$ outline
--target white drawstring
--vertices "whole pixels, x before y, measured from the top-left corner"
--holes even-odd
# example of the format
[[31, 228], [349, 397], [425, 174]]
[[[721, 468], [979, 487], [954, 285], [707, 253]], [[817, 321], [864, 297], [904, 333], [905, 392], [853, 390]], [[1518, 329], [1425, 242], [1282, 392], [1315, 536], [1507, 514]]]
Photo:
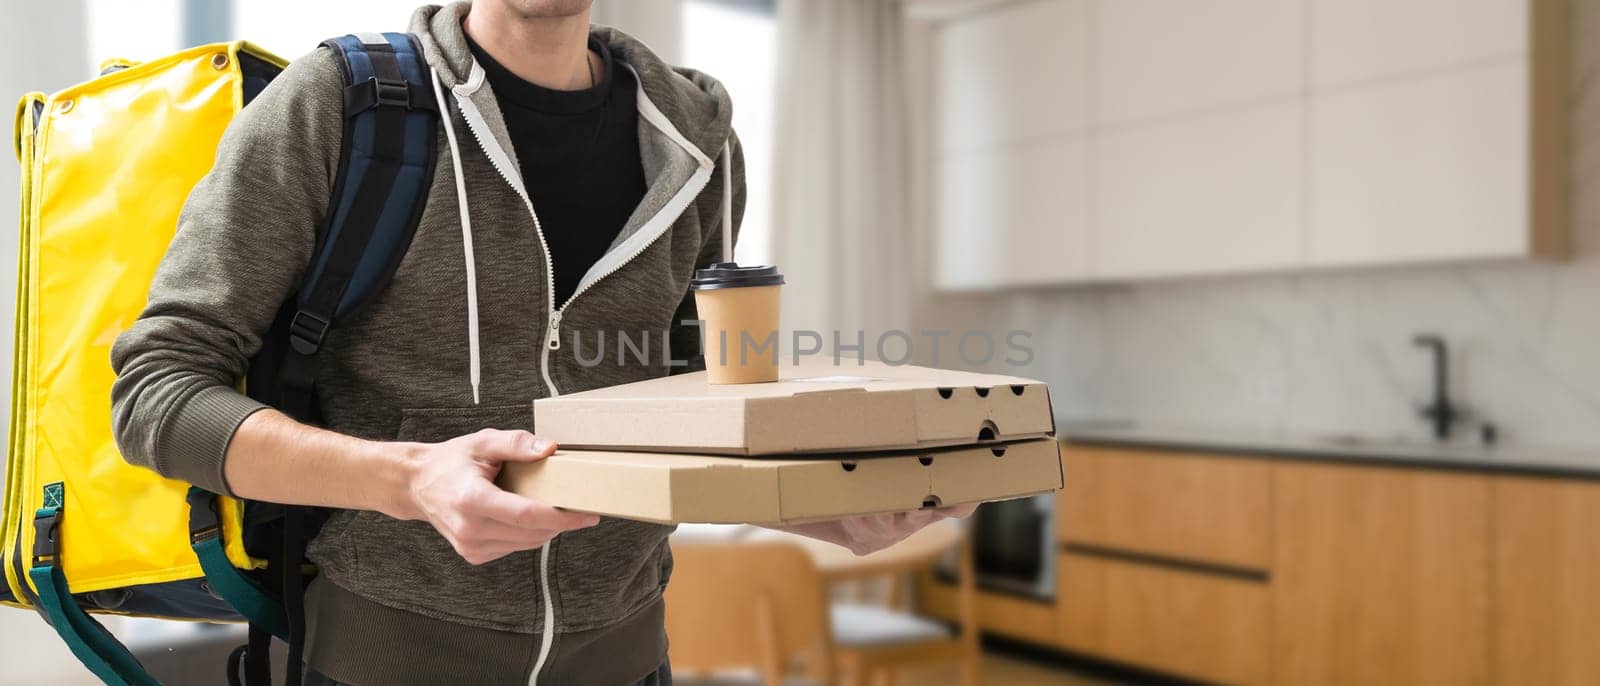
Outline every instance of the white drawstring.
[[733, 262], [733, 213], [732, 209], [733, 197], [731, 170], [731, 150], [729, 142], [725, 142], [721, 157], [721, 162], [723, 182], [722, 195], [722, 262]]
[[467, 298], [468, 336], [469, 350], [469, 375], [474, 405], [479, 404], [480, 381], [481, 377], [479, 333], [479, 317], [474, 253], [471, 224], [460, 153], [447, 101], [444, 96], [440, 80], [436, 69], [430, 69], [433, 88], [440, 116], [440, 121], [445, 130], [452, 161], [457, 196], [464, 257]]

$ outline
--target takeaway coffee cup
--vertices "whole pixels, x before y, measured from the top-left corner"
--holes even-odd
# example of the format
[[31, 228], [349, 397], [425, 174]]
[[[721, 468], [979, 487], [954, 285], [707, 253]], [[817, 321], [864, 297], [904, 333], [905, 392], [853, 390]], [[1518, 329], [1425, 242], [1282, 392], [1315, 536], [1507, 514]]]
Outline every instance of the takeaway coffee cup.
[[736, 384], [770, 382], [778, 380], [779, 294], [784, 278], [775, 266], [741, 266], [733, 262], [722, 262], [697, 270], [691, 283], [699, 316], [704, 323], [703, 340], [708, 379], [711, 384]]

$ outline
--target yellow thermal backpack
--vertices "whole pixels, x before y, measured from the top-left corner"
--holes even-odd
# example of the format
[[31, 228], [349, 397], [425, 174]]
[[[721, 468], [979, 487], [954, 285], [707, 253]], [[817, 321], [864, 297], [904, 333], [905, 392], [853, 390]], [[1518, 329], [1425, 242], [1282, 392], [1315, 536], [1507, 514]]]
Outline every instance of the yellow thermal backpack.
[[[153, 275], [175, 233], [179, 211], [194, 185], [212, 166], [225, 127], [287, 64], [247, 42], [194, 47], [148, 63], [111, 62], [101, 76], [51, 95], [25, 94], [16, 111], [15, 144], [22, 171], [20, 242], [9, 440], [0, 549], [4, 572], [0, 604], [36, 610], [89, 669], [107, 684], [159, 684], [91, 614], [117, 614], [193, 621], [250, 623], [250, 643], [235, 651], [227, 666], [229, 683], [269, 684], [268, 646], [273, 635], [291, 644], [287, 683], [298, 684], [305, 543], [322, 517], [315, 511], [219, 496], [126, 463], [118, 452], [111, 427], [111, 344], [141, 314]], [[382, 289], [410, 243], [433, 170], [438, 117], [426, 64], [414, 36], [365, 32], [324, 42], [339, 56], [344, 78], [344, 144], [326, 226], [318, 227], [318, 253], [296, 296], [287, 301], [242, 384], [246, 393], [306, 422], [317, 421], [313, 360], [328, 330]]]

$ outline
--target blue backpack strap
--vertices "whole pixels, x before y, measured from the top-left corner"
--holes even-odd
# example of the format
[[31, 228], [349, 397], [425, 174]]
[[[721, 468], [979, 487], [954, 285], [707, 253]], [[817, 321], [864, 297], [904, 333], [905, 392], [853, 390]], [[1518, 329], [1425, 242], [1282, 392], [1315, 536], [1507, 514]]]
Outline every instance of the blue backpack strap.
[[[388, 284], [409, 247], [423, 211], [435, 168], [439, 119], [428, 68], [416, 37], [402, 33], [348, 35], [323, 42], [337, 56], [344, 84], [343, 145], [325, 226], [295, 302], [285, 307], [286, 326], [274, 327], [287, 341], [268, 341], [283, 348], [271, 372], [275, 377], [266, 396], [279, 409], [300, 421], [316, 423], [315, 358], [331, 329], [370, 302]], [[285, 686], [300, 685], [304, 629], [302, 561], [306, 547], [308, 508], [284, 507], [279, 550], [268, 554], [269, 568], [277, 572], [277, 589], [283, 608], [282, 634], [289, 646]], [[265, 683], [266, 637], [281, 628], [270, 619], [262, 625], [251, 622], [251, 644], [230, 661], [243, 664], [246, 683]], [[236, 584], [247, 607], [254, 593]], [[239, 673], [231, 663], [229, 678], [234, 681]]]
[[351, 34], [324, 42], [338, 57], [344, 80], [344, 145], [326, 226], [306, 274], [288, 328], [290, 348], [282, 372], [281, 409], [305, 422], [313, 413], [313, 371], [307, 361], [319, 351], [330, 328], [372, 300], [389, 281], [408, 248], [422, 213], [436, 160], [436, 138], [439, 119], [427, 67], [416, 39], [406, 33]]

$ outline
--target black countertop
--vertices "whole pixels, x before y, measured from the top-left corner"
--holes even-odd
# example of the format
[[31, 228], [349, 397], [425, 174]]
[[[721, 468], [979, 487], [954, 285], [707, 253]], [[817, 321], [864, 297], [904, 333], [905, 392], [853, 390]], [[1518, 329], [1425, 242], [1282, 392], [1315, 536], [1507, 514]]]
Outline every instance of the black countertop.
[[1442, 443], [1399, 438], [1389, 439], [1341, 435], [1315, 436], [1261, 433], [1186, 427], [1159, 427], [1130, 422], [1066, 421], [1057, 423], [1057, 436], [1070, 443], [1092, 446], [1144, 448], [1183, 452], [1260, 456], [1273, 458], [1328, 461], [1600, 479], [1600, 448], [1549, 448], [1514, 445], [1484, 445], [1464, 440]]

